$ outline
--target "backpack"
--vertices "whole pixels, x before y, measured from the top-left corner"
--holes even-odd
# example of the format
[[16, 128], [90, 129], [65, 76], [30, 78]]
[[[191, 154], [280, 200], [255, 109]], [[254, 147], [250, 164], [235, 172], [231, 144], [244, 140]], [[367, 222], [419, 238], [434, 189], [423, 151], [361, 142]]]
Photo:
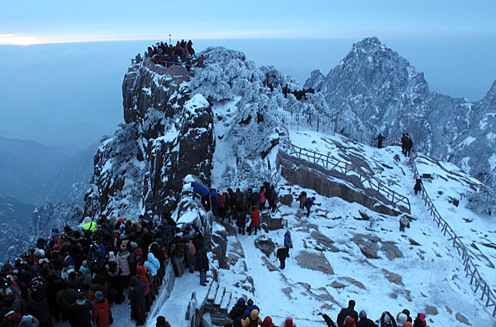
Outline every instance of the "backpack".
[[180, 242], [175, 244], [174, 253], [173, 251], [174, 256], [179, 257], [183, 257], [185, 253], [185, 247], [184, 243]]
[[187, 250], [187, 252], [188, 256], [192, 256], [196, 254], [196, 249], [194, 245], [195, 244], [189, 243], [186, 244]]

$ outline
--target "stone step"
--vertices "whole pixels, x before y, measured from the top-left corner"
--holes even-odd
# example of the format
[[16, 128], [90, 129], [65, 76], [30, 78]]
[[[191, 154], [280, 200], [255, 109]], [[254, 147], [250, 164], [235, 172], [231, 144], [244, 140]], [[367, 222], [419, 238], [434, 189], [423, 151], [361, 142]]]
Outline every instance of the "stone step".
[[213, 281], [210, 286], [210, 288], [208, 292], [207, 299], [208, 302], [213, 303], [216, 297], [217, 292], [219, 288], [219, 286], [218, 282], [214, 281]]
[[228, 307], [232, 297], [232, 292], [227, 290], [226, 290], [220, 304], [220, 311], [225, 314], [227, 314], [229, 309], [229, 307]]
[[221, 303], [223, 298], [226, 291], [226, 288], [224, 287], [219, 287], [217, 291], [216, 295], [213, 302], [214, 306], [219, 307]]

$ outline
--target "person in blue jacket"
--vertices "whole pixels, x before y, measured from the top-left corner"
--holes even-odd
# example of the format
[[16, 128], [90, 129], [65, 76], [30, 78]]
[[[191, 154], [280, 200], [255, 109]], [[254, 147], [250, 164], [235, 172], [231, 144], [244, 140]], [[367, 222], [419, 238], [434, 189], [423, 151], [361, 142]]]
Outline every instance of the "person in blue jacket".
[[201, 184], [196, 182], [191, 182], [191, 186], [193, 189], [193, 199], [195, 199], [197, 193], [198, 195], [199, 193], [202, 204], [207, 211], [208, 211], [210, 207], [209, 202], [210, 192], [208, 188]]

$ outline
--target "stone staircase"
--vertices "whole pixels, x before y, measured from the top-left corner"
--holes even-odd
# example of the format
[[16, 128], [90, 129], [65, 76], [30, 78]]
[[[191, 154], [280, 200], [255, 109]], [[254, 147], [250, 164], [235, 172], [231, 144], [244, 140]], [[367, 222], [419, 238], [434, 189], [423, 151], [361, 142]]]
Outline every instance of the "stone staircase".
[[239, 297], [235, 294], [218, 283], [214, 281], [211, 283], [206, 302], [204, 307], [204, 311], [209, 313], [213, 324], [220, 326], [224, 326], [224, 324], [228, 322], [233, 322], [228, 318], [228, 314], [230, 310], [236, 303]]

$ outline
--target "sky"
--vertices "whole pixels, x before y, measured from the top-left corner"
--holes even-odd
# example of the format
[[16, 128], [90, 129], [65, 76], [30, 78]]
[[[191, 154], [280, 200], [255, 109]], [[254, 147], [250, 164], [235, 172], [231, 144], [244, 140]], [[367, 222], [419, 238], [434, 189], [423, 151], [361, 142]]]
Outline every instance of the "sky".
[[160, 39], [172, 34], [194, 39], [261, 38], [337, 38], [362, 37], [369, 34], [400, 37], [411, 36], [435, 37], [456, 36], [461, 34], [494, 36], [496, 25], [493, 16], [496, 5], [494, 1], [484, 0], [474, 2], [441, 0], [434, 2], [426, 0], [410, 1], [379, 0], [375, 1], [344, 0], [336, 1], [316, 0], [304, 5], [299, 2], [290, 0], [262, 1], [209, 1], [208, 5], [200, 3], [187, 6], [183, 3], [154, 0], [138, 5], [134, 0], [87, 1], [80, 3], [70, 3], [60, 0], [50, 1], [49, 6], [45, 3], [33, 0], [19, 2], [13, 1], [3, 1], [0, 7], [0, 43], [26, 44], [77, 41]]
[[75, 144], [82, 147], [97, 141], [104, 135], [112, 135], [118, 123], [123, 123], [121, 84], [131, 58], [158, 40], [192, 39], [198, 51], [212, 45], [220, 45], [242, 51], [259, 66], [270, 64], [304, 82], [312, 70], [319, 69], [326, 75], [351, 48], [352, 44], [366, 37], [375, 36], [409, 60], [418, 70], [423, 71], [432, 91], [480, 101], [496, 78], [496, 65], [492, 55], [496, 50], [496, 21], [492, 18], [496, 8], [495, 1], [398, 1], [388, 0], [366, 1], [313, 1], [304, 5], [296, 1], [214, 1], [187, 6], [180, 2], [150, 1], [138, 5], [135, 1], [99, 1], [71, 2], [56, 0], [47, 2], [30, 1], [1, 1], [0, 6], [0, 52], [0, 67], [3, 77], [0, 82], [1, 115], [0, 136], [33, 139], [48, 145]]
[[[275, 217], [283, 217], [291, 234], [293, 245], [284, 270], [278, 268], [279, 264], [273, 253], [267, 256], [255, 247], [255, 239], [270, 240], [281, 245], [287, 228], [249, 235], [234, 235], [214, 218], [212, 230], [219, 238], [226, 233], [227, 246], [226, 255], [230, 264], [229, 269], [220, 269], [213, 254], [209, 253], [210, 270], [208, 274], [209, 282], [207, 288], [199, 285], [199, 273], [186, 273], [175, 279], [172, 291], [163, 289], [151, 310], [146, 326], [154, 326], [157, 315], [164, 315], [173, 327], [190, 326], [185, 317], [193, 292], [200, 306], [209, 296], [210, 288], [224, 290], [233, 293], [227, 309], [232, 307], [239, 297], [251, 298], [260, 308], [260, 317], [271, 316], [276, 326], [282, 326], [285, 317], [292, 316], [299, 327], [326, 326], [318, 312], [325, 312], [335, 321], [341, 307], [345, 307], [350, 299], [356, 300], [356, 311], [366, 310], [369, 319], [377, 320], [383, 311], [390, 311], [394, 318], [403, 309], [408, 309], [414, 317], [429, 306], [437, 310], [437, 314], [427, 313], [428, 326], [465, 326], [457, 318], [466, 317], [472, 326], [492, 325], [494, 319], [491, 315], [493, 307], [485, 308], [479, 293], [474, 293], [464, 272], [461, 258], [428, 212], [421, 197], [413, 194], [413, 173], [397, 146], [378, 149], [359, 144], [353, 145], [338, 136], [331, 136], [302, 129], [290, 131], [291, 142], [300, 147], [346, 161], [352, 156], [363, 158], [382, 180], [387, 180], [395, 191], [410, 198], [412, 222], [403, 234], [398, 232], [398, 218], [375, 213], [357, 203], [349, 203], [337, 197], [321, 196], [313, 190], [280, 182], [277, 189], [280, 195], [290, 194], [295, 198], [303, 189], [311, 196], [316, 196], [316, 202], [308, 218], [300, 211], [295, 201], [290, 205], [279, 205]], [[469, 249], [481, 274], [490, 286], [495, 283], [494, 265], [496, 255], [494, 234], [496, 230], [491, 217], [478, 215], [466, 208], [467, 199], [460, 196], [471, 189], [461, 176], [466, 176], [459, 168], [447, 163], [437, 164], [421, 155], [417, 160], [418, 172], [435, 174], [436, 178], [423, 184], [437, 210]], [[377, 259], [366, 258], [352, 239], [357, 235], [379, 237], [379, 248], [385, 244], [394, 244], [403, 256], [388, 260], [385, 252], [379, 250]], [[322, 262], [317, 265], [324, 268], [327, 260], [334, 273], [327, 273], [307, 267], [303, 262], [310, 253], [319, 256]], [[113, 307], [117, 325], [131, 325], [127, 304]], [[229, 141], [224, 137], [216, 146], [214, 163], [229, 156]], [[198, 212], [192, 209], [183, 211], [178, 223], [190, 223], [198, 218]], [[334, 249], [319, 242], [316, 232], [331, 240]], [[389, 272], [401, 276], [401, 282], [395, 284], [386, 278]], [[361, 220], [360, 211], [375, 220], [371, 228], [369, 220]], [[213, 170], [213, 180], [221, 180], [221, 170]], [[449, 201], [450, 197], [459, 198], [461, 203], [456, 207]], [[214, 112], [223, 113], [228, 107], [214, 106]], [[184, 187], [185, 195], [191, 190], [187, 176]], [[347, 149], [340, 148], [339, 143], [346, 143]], [[401, 156], [399, 163], [394, 159], [395, 155]], [[419, 244], [412, 246], [412, 240]]]

